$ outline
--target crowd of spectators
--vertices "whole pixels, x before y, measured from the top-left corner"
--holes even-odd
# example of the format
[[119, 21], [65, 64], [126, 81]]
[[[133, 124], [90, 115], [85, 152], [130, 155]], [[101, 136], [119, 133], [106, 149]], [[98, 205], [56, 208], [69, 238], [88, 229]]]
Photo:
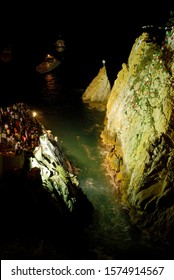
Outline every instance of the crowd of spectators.
[[4, 153], [19, 154], [23, 151], [33, 151], [39, 144], [39, 138], [43, 131], [43, 126], [37, 121], [36, 117], [30, 108], [24, 103], [16, 103], [6, 107], [0, 107], [0, 154]]

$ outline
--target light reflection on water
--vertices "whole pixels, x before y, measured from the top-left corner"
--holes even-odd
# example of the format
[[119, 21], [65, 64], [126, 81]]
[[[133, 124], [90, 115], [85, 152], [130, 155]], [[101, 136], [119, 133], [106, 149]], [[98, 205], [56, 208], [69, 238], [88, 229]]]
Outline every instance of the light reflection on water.
[[[15, 99], [21, 96], [23, 101], [25, 99], [37, 107], [40, 119], [46, 128], [52, 130], [53, 134], [58, 137], [67, 156], [76, 168], [80, 185], [93, 205], [94, 209], [93, 222], [86, 230], [84, 239], [88, 245], [88, 251], [83, 253], [79, 258], [102, 259], [174, 259], [173, 252], [169, 254], [170, 248], [166, 245], [158, 244], [151, 242], [135, 227], [130, 222], [127, 211], [121, 205], [114, 188], [111, 184], [109, 178], [105, 173], [103, 165], [103, 153], [101, 153], [100, 140], [100, 134], [103, 127], [104, 113], [96, 110], [91, 110], [81, 101], [81, 97], [83, 90], [78, 90], [64, 91], [64, 86], [58, 77], [56, 70], [44, 76], [35, 76], [31, 84], [30, 77], [26, 79], [26, 75], [21, 75], [19, 81], [14, 74], [21, 73], [21, 67], [19, 72], [12, 71], [5, 73], [4, 70], [1, 78], [4, 95], [1, 101], [6, 101], [6, 97], [17, 88], [14, 95]], [[33, 95], [31, 95], [30, 87], [23, 86], [23, 76], [25, 76], [27, 85], [33, 85]], [[86, 249], [85, 244], [80, 253]], [[5, 79], [4, 74], [8, 74]]]
[[42, 77], [42, 85], [41, 96], [43, 101], [48, 104], [52, 103], [56, 101], [59, 93], [61, 92], [62, 86], [60, 82], [56, 79], [56, 72], [50, 72], [43, 76]]
[[167, 247], [150, 242], [145, 235], [138, 230], [135, 226], [131, 225], [127, 212], [122, 205], [117, 197], [116, 191], [110, 182], [110, 180], [105, 171], [103, 165], [103, 154], [100, 145], [100, 134], [103, 128], [104, 112], [89, 109], [87, 105], [83, 104], [80, 97], [80, 93], [73, 97], [73, 92], [71, 92], [68, 99], [56, 104], [42, 108], [43, 116], [43, 122], [46, 127], [52, 130], [53, 134], [57, 136], [61, 142], [63, 150], [76, 168], [78, 172], [77, 176], [80, 182], [81, 187], [94, 207], [93, 223], [87, 228], [86, 232], [89, 250], [88, 255], [95, 259], [164, 259], [167, 255]]

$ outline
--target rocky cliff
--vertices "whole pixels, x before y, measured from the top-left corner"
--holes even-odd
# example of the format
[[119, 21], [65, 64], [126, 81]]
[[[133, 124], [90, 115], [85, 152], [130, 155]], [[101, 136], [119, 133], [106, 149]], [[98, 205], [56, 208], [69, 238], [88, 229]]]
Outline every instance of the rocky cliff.
[[73, 167], [63, 152], [60, 145], [52, 136], [45, 132], [44, 134], [39, 137], [40, 145], [36, 147], [33, 153], [29, 158], [29, 168], [28, 177], [30, 177], [30, 171], [32, 174], [32, 170], [38, 170], [41, 180], [43, 188], [49, 193], [52, 199], [57, 205], [59, 208], [62, 207], [62, 212], [64, 209], [64, 214], [69, 213], [75, 214], [79, 218], [83, 220], [86, 218], [92, 209], [91, 205], [86, 196], [83, 192], [81, 188], [77, 177], [74, 172]]
[[[43, 125], [34, 117], [30, 108], [25, 103], [17, 103], [6, 107], [1, 108], [0, 121], [0, 128], [4, 131], [0, 135], [0, 193], [2, 210], [6, 215], [4, 215], [5, 223], [11, 221], [12, 213], [20, 221], [22, 212], [28, 213], [29, 218], [37, 221], [43, 219], [49, 214], [49, 223], [52, 216], [60, 225], [62, 221], [67, 224], [72, 221], [81, 226], [89, 222], [93, 208], [87, 197], [80, 186], [75, 170], [64, 153], [57, 138], [53, 136], [50, 130], [46, 130]], [[19, 213], [16, 211], [20, 208]], [[7, 212], [9, 216], [7, 219]], [[14, 118], [10, 117], [14, 115]]]
[[105, 64], [99, 71], [97, 75], [91, 82], [83, 94], [82, 97], [83, 102], [88, 103], [89, 106], [93, 108], [98, 108], [96, 109], [104, 110], [106, 109], [106, 105], [111, 91], [111, 87], [110, 82], [108, 78], [106, 69]]
[[164, 35], [160, 44], [149, 32], [144, 32], [136, 39], [129, 56], [127, 63], [123, 63], [112, 88], [107, 102], [104, 129], [101, 134], [102, 143], [107, 151], [106, 164], [123, 203], [127, 206], [132, 222], [136, 224], [141, 228], [149, 233], [151, 236], [165, 240], [173, 240], [174, 224], [174, 126], [174, 82], [173, 78], [174, 72], [174, 27], [167, 30], [163, 30]]

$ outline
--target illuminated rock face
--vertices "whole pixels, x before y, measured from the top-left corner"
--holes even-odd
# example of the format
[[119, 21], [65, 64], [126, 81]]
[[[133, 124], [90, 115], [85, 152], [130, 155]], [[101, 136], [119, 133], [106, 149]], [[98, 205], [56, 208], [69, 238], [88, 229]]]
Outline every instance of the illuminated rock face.
[[86, 196], [83, 192], [79, 185], [79, 181], [73, 171], [73, 168], [68, 160], [62, 151], [60, 146], [57, 141], [51, 138], [45, 133], [39, 137], [40, 144], [35, 150], [33, 154], [30, 158], [30, 170], [39, 169], [40, 174], [43, 188], [49, 193], [54, 201], [59, 204], [61, 200], [65, 207], [69, 212], [77, 214], [79, 211], [81, 216], [85, 215], [90, 213], [92, 209], [92, 204], [88, 201]]
[[127, 64], [123, 64], [111, 91], [107, 104], [104, 129], [101, 135], [102, 140], [108, 151], [106, 159], [106, 163], [116, 185], [117, 185], [122, 196], [122, 200], [128, 208], [132, 222], [146, 230], [151, 234], [164, 239], [173, 239], [172, 229], [174, 229], [174, 105], [174, 29], [166, 32], [163, 44], [160, 46], [151, 40], [148, 33], [143, 33], [140, 37], [136, 39], [129, 56]]
[[106, 109], [106, 105], [111, 91], [111, 88], [109, 80], [107, 76], [106, 68], [104, 65], [99, 71], [97, 76], [94, 78], [85, 91], [82, 96], [82, 99], [84, 103], [88, 103], [90, 107], [96, 108], [101, 110], [105, 110]]

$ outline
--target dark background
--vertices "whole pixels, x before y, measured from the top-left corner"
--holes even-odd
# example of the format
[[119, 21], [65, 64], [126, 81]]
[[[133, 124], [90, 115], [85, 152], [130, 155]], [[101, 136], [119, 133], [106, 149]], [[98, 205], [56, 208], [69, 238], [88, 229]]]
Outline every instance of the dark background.
[[88, 1], [61, 1], [57, 0], [55, 1], [23, 1], [3, 2], [0, 7], [1, 14], [0, 19], [0, 32], [1, 36], [0, 47], [6, 46], [8, 44], [12, 45], [15, 51], [18, 61], [33, 67], [42, 60], [46, 52], [53, 47], [54, 43], [61, 35], [65, 41], [66, 45], [65, 57], [68, 62], [69, 72], [72, 72], [82, 80], [86, 78], [86, 84], [95, 76], [102, 65], [102, 60], [105, 59], [108, 73], [112, 80], [115, 80], [117, 74], [120, 69], [123, 62], [127, 62], [128, 57], [135, 39], [142, 33], [142, 26], [150, 24], [164, 26], [169, 16], [169, 11], [173, 10], [173, 6], [172, 1], [167, 0], [163, 1], [156, 1], [150, 0], [137, 2], [129, 1], [94, 1], [91, 3]]
[[[169, 1], [140, 1], [135, 4], [131, 1], [126, 2], [114, 1], [102, 1], [89, 3], [84, 1], [71, 1], [67, 2], [57, 1], [22, 1], [6, 1], [0, 4], [0, 46], [1, 50], [8, 45], [12, 46], [14, 54], [14, 60], [10, 63], [0, 63], [0, 108], [2, 105], [2, 100], [6, 104], [27, 100], [32, 105], [41, 104], [40, 92], [42, 98], [44, 87], [44, 77], [37, 75], [35, 69], [36, 65], [42, 61], [46, 53], [52, 51], [55, 42], [61, 35], [65, 42], [66, 46], [63, 63], [64, 71], [55, 70], [56, 75], [52, 75], [57, 78], [59, 83], [59, 74], [63, 73], [63, 94], [58, 92], [58, 99], [63, 100], [61, 104], [66, 100], [72, 101], [72, 110], [78, 107], [77, 100], [82, 91], [79, 91], [76, 99], [73, 90], [66, 92], [64, 86], [72, 88], [75, 87], [81, 87], [86, 88], [91, 80], [95, 77], [102, 65], [102, 60], [105, 59], [109, 78], [112, 82], [116, 79], [118, 71], [122, 68], [122, 63], [126, 63], [132, 47], [136, 39], [142, 32], [142, 26], [151, 24], [156, 25], [165, 25], [167, 19], [172, 6]], [[8, 227], [2, 226], [4, 236], [8, 232], [6, 243], [1, 242], [1, 250], [6, 259], [10, 256], [19, 257], [16, 253], [17, 251], [28, 258], [29, 253], [26, 248], [31, 252], [37, 246], [38, 240], [33, 238], [28, 231], [28, 220], [30, 217], [30, 195], [26, 203], [22, 199], [22, 205], [19, 203], [16, 210], [16, 199], [21, 200], [16, 191], [16, 186], [15, 181], [13, 181], [15, 188], [11, 196], [7, 193], [7, 204], [5, 199], [2, 204], [3, 211], [7, 209], [2, 216], [2, 224], [8, 224]], [[26, 218], [24, 229], [30, 237], [25, 241], [25, 235], [21, 230], [22, 238], [17, 241], [8, 241], [11, 237], [11, 233], [20, 229], [16, 225], [16, 217], [21, 217], [21, 207], [28, 210], [28, 212], [23, 211]], [[54, 241], [52, 248], [47, 247], [51, 256], [55, 251], [55, 246], [60, 251], [60, 242], [56, 235], [56, 246]], [[72, 231], [71, 236], [66, 246], [72, 245], [71, 253], [76, 250], [76, 242], [72, 243]], [[64, 115], [68, 116], [66, 104], [61, 111], [66, 110]], [[159, 254], [159, 258], [165, 258], [168, 252], [165, 255]], [[47, 232], [42, 227], [38, 229], [47, 234]], [[158, 253], [154, 249], [152, 253], [152, 257]], [[47, 228], [52, 237], [52, 232], [49, 226]], [[62, 242], [62, 253], [64, 249], [65, 242]], [[18, 186], [20, 193], [23, 184]], [[32, 218], [36, 211], [33, 206], [33, 213]], [[8, 202], [12, 206], [8, 209]], [[44, 119], [48, 118], [45, 112]], [[34, 227], [30, 227], [31, 233]], [[48, 209], [46, 206], [46, 211], [48, 215]], [[40, 205], [36, 205], [37, 210]], [[33, 235], [35, 236], [35, 226]], [[79, 234], [74, 237], [78, 238]], [[34, 216], [36, 220], [38, 216]], [[85, 246], [89, 245], [85, 242]], [[83, 240], [83, 235], [80, 235]], [[23, 191], [21, 194], [23, 198]], [[50, 242], [48, 239], [48, 246]], [[43, 218], [45, 222], [45, 216]]]

